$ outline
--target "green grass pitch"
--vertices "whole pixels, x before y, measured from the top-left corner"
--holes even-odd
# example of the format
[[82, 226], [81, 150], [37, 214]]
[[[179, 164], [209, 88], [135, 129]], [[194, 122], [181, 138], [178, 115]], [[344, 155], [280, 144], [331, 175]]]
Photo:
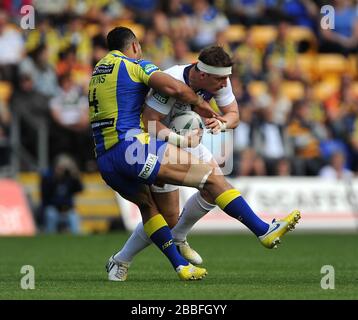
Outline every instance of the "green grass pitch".
[[[104, 266], [109, 256], [118, 248], [122, 246], [128, 235], [124, 233], [113, 233], [106, 235], [84, 236], [58, 235], [51, 236], [43, 235], [31, 238], [0, 238], [0, 299], [139, 299], [158, 300], [174, 299], [197, 300], [226, 299], [230, 300], [253, 299], [358, 299], [358, 257], [357, 252], [358, 234], [290, 234], [283, 238], [283, 242], [278, 250], [269, 250], [263, 247], [252, 234], [191, 235], [190, 243], [202, 256], [209, 273], [203, 281], [183, 282], [178, 280], [177, 276], [164, 256], [153, 245], [140, 253], [135, 259], [126, 282], [120, 283], [107, 281]], [[21, 276], [20, 270], [23, 265], [32, 265], [35, 269], [35, 290], [23, 290], [20, 286]], [[335, 289], [322, 290], [321, 285], [321, 268], [325, 265], [333, 265], [335, 272]]]

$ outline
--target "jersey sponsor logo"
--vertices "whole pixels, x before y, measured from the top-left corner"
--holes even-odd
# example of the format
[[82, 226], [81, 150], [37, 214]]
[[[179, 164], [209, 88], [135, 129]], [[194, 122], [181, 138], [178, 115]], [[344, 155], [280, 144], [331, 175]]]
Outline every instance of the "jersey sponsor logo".
[[99, 65], [94, 68], [94, 70], [92, 74], [92, 76], [106, 74], [110, 74], [112, 73], [114, 68], [114, 64], [110, 64], [112, 65]]
[[156, 70], [160, 70], [159, 69], [156, 65], [152, 64], [148, 64], [146, 65], [145, 65], [143, 69], [145, 73], [149, 75], [151, 73]]
[[91, 125], [92, 129], [100, 129], [104, 128], [111, 127], [114, 125], [114, 118], [110, 118], [112, 119], [104, 119], [96, 121], [91, 122]]
[[169, 98], [168, 96], [163, 96], [157, 92], [156, 91], [153, 95], [154, 98], [158, 101], [163, 104], [166, 104], [168, 102]]
[[150, 176], [153, 171], [158, 160], [158, 156], [157, 156], [153, 154], [149, 153], [146, 161], [140, 173], [139, 172], [139, 177], [146, 179]]

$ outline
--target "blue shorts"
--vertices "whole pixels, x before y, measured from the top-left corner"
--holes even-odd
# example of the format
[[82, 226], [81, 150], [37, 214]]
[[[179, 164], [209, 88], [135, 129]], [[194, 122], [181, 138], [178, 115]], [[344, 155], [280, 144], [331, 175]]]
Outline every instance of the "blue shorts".
[[121, 194], [130, 195], [135, 195], [140, 188], [140, 184], [153, 184], [156, 179], [166, 147], [167, 143], [161, 140], [151, 139], [148, 133], [142, 133], [131, 138], [131, 140], [122, 140], [102, 155], [97, 158], [98, 167], [104, 181], [113, 189]]

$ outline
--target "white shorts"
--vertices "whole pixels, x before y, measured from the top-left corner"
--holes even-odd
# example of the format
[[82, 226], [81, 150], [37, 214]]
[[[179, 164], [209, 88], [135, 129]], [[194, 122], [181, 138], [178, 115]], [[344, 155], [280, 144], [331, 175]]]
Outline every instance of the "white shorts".
[[[211, 161], [213, 158], [213, 156], [209, 150], [204, 145], [200, 144], [197, 147], [193, 148], [184, 148], [182, 149], [192, 154], [201, 160], [207, 163]], [[165, 186], [161, 187], [155, 185], [151, 185], [150, 187], [152, 192], [159, 193], [165, 193], [174, 191], [178, 189], [180, 187], [177, 185], [165, 184], [163, 185]]]

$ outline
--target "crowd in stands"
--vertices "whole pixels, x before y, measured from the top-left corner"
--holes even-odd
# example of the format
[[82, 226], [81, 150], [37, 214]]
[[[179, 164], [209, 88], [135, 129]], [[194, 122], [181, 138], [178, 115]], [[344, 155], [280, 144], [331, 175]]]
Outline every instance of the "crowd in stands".
[[[50, 158], [54, 159], [58, 153], [67, 152], [74, 157], [83, 171], [96, 170], [87, 111], [87, 89], [92, 67], [106, 52], [106, 34], [114, 26], [122, 25], [130, 27], [141, 41], [144, 56], [164, 69], [173, 65], [195, 62], [199, 51], [208, 45], [221, 44], [235, 60], [235, 67], [231, 79], [234, 92], [240, 108], [241, 123], [234, 133], [234, 151], [235, 160], [233, 176], [288, 175], [329, 175], [328, 166], [340, 176], [358, 173], [358, 8], [356, 0], [315, 1], [311, 0], [75, 0], [52, 1], [38, 0], [7, 1], [2, 0], [0, 6], [0, 93], [7, 92], [6, 83], [11, 85], [11, 94], [0, 94], [0, 150], [4, 148], [1, 143], [9, 133], [12, 113], [20, 113], [48, 122], [50, 129]], [[35, 30], [23, 30], [19, 27], [21, 18], [20, 7], [29, 3], [35, 7]], [[321, 7], [328, 4], [334, 8], [334, 18], [321, 14]], [[323, 29], [322, 19], [334, 19], [334, 29]], [[24, 128], [22, 138], [31, 150], [33, 142]], [[7, 152], [0, 151], [1, 159]]]

